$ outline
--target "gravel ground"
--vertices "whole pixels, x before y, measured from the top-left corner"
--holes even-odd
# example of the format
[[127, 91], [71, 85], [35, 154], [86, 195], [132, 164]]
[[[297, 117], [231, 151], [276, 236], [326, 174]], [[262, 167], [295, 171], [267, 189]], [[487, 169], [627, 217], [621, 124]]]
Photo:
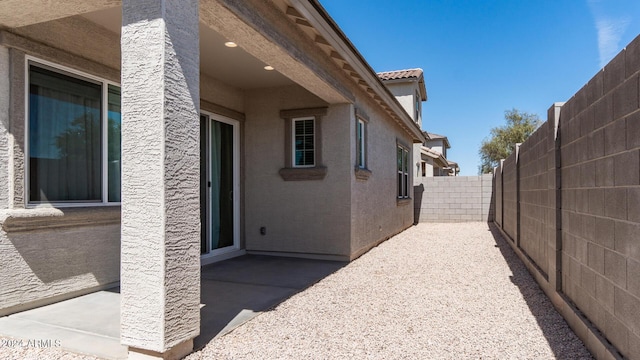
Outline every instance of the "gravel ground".
[[46, 360], [50, 359], [61, 360], [98, 360], [98, 358], [91, 356], [77, 354], [65, 351], [60, 348], [54, 347], [38, 347], [30, 346], [26, 341], [4, 337], [0, 337], [0, 359], [7, 360]]
[[464, 223], [460, 224], [421, 224], [406, 231], [377, 247], [342, 269], [228, 334], [212, 341], [203, 350], [190, 355], [187, 359], [333, 359], [343, 358], [366, 359], [443, 359], [447, 358], [590, 359], [591, 355], [557, 312], [503, 238], [496, 240], [486, 223]]
[[[460, 224], [420, 224], [387, 241], [335, 273], [226, 335], [213, 340], [201, 351], [191, 354], [187, 359], [413, 359], [507, 358], [522, 359], [590, 359], [591, 355], [557, 312], [506, 242], [501, 238], [496, 240], [486, 223], [464, 223]], [[0, 358], [21, 359], [89, 359], [54, 349], [25, 349], [0, 347]]]

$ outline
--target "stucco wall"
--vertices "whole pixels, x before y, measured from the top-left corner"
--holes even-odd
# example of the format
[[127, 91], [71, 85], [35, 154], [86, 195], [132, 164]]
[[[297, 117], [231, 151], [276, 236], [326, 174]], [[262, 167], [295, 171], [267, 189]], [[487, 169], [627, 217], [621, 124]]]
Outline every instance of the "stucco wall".
[[421, 112], [418, 112], [418, 119], [415, 119], [416, 112], [415, 109], [415, 100], [416, 91], [418, 91], [417, 82], [400, 82], [396, 83], [392, 82], [385, 82], [385, 84], [401, 105], [414, 121], [418, 123], [421, 128], [422, 126]]
[[427, 140], [424, 145], [440, 153], [446, 158], [447, 154], [446, 152], [446, 148], [444, 145], [444, 141], [442, 140]]
[[[240, 113], [244, 113], [244, 95], [243, 91], [234, 87], [228, 85], [206, 74], [200, 73], [200, 98], [210, 103], [216, 104]], [[224, 115], [229, 116], [229, 114], [221, 114]]]
[[80, 55], [87, 59], [114, 69], [120, 69], [120, 36], [80, 16], [74, 16], [14, 29], [11, 31], [14, 33], [29, 39], [35, 39], [39, 42], [48, 46], [59, 49], [67, 53]]
[[413, 177], [415, 182], [417, 178], [422, 177], [422, 161], [423, 161], [421, 153], [421, 148], [422, 144], [418, 143], [412, 145], [412, 163], [411, 161], [410, 165], [412, 168]]
[[[96, 208], [89, 212], [72, 209], [64, 211], [53, 209], [0, 211], [0, 263], [3, 264], [0, 274], [0, 316], [60, 299], [116, 285], [119, 280], [120, 270], [120, 241], [119, 208]], [[81, 223], [97, 225], [82, 227]]]
[[[397, 143], [402, 144], [410, 149], [413, 148], [411, 141], [397, 125], [388, 121], [383, 114], [378, 112], [364, 100], [356, 104], [358, 110], [368, 115], [369, 119], [367, 126], [367, 142], [368, 160], [367, 167], [372, 173], [367, 180], [357, 180], [353, 170], [350, 171], [352, 192], [351, 197], [352, 208], [350, 213], [351, 223], [351, 251], [352, 257], [358, 256], [376, 244], [400, 232], [413, 224], [413, 212], [412, 201], [397, 201]], [[356, 166], [355, 130], [355, 120], [351, 120], [349, 136], [353, 139], [350, 154], [351, 162], [347, 165], [352, 169]], [[412, 180], [415, 167], [409, 164], [410, 180]], [[413, 191], [410, 183], [410, 196], [413, 200]]]
[[[0, 64], [8, 65], [9, 72], [0, 70], [0, 88], [9, 85], [11, 96], [2, 96], [0, 114], [8, 110], [2, 103], [7, 102], [11, 111], [5, 121], [7, 133], [0, 132], [0, 156], [2, 163], [9, 171], [0, 171], [1, 175], [7, 177], [0, 187], [5, 196], [0, 209], [0, 247], [0, 263], [5, 264], [0, 282], [0, 314], [13, 312], [99, 289], [116, 285], [119, 280], [120, 244], [119, 207], [110, 207], [86, 209], [86, 214], [78, 216], [77, 209], [25, 209], [24, 168], [24, 149], [25, 113], [24, 104], [25, 82], [25, 56], [30, 55], [36, 58], [66, 66], [114, 81], [119, 81], [119, 72], [111, 67], [90, 60], [93, 47], [82, 48], [81, 44], [91, 36], [88, 32], [73, 30], [72, 23], [67, 23], [68, 29], [59, 39], [43, 30], [37, 32], [38, 36], [45, 36], [53, 42], [70, 41], [80, 53], [74, 54], [46, 45], [43, 38], [30, 39], [10, 33], [3, 33], [2, 42], [8, 49], [8, 62], [0, 60]], [[100, 221], [92, 215], [99, 211], [109, 214], [109, 222]], [[20, 218], [21, 227], [17, 230], [10, 227], [15, 218]], [[101, 37], [97, 36], [94, 40], [94, 44], [100, 45]], [[102, 53], [108, 47], [112, 43], [103, 43]], [[2, 152], [2, 143], [7, 145], [7, 152]]]
[[[321, 180], [297, 181], [285, 181], [278, 172], [285, 167], [285, 143], [285, 127], [285, 120], [280, 117], [280, 110], [308, 108], [327, 106], [323, 101], [298, 86], [248, 91], [246, 95], [245, 148], [246, 163], [245, 198], [246, 250], [253, 251], [303, 253], [349, 257], [350, 202], [350, 149], [351, 105], [330, 105], [327, 114], [321, 120], [322, 165], [327, 167], [326, 177]], [[265, 227], [266, 235], [260, 235], [260, 227]]]
[[[502, 192], [507, 199], [507, 173], [520, 173], [516, 180], [519, 191], [520, 207], [504, 206], [504, 231], [513, 238], [509, 225], [516, 219], [520, 224], [520, 238], [514, 246], [538, 281], [593, 354], [600, 358], [621, 355], [630, 359], [640, 359], [640, 241], [640, 140], [640, 36], [621, 52], [567, 102], [550, 108], [549, 121], [521, 146], [516, 161], [505, 161], [502, 170], [505, 188]], [[559, 124], [559, 137], [552, 136]]]

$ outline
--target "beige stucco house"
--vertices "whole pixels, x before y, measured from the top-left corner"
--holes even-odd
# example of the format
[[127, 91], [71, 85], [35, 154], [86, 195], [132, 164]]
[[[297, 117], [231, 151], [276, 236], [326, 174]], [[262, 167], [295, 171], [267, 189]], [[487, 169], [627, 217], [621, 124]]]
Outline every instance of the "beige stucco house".
[[[377, 73], [379, 77], [393, 94], [406, 111], [412, 118], [415, 123], [422, 129], [423, 125], [422, 120], [422, 103], [428, 100], [423, 70], [419, 68], [411, 69], [389, 71]], [[422, 177], [429, 176], [433, 176], [434, 165], [439, 161], [438, 156], [424, 147], [424, 143], [414, 143], [412, 161], [411, 165], [414, 181]], [[427, 133], [423, 130], [423, 136], [428, 139]]]
[[[423, 70], [419, 68], [410, 69], [379, 72], [378, 75], [417, 125], [421, 128], [425, 127], [423, 123], [422, 108], [422, 103], [428, 100]], [[414, 143], [412, 163], [414, 181], [419, 181], [419, 178], [437, 176], [454, 176], [458, 174], [459, 170], [458, 164], [447, 159], [447, 150], [450, 146], [447, 136], [422, 131], [426, 141], [422, 143]]]
[[439, 157], [438, 161], [434, 161], [433, 172], [433, 176], [457, 176], [460, 170], [457, 163], [448, 159], [447, 158], [447, 150], [451, 147], [447, 136], [428, 132], [424, 135], [428, 137], [423, 146], [427, 148], [432, 153]]
[[0, 316], [117, 285], [121, 286], [121, 341], [134, 353], [179, 356], [190, 351], [193, 339], [199, 332], [200, 266], [211, 262], [247, 253], [350, 260], [413, 224], [412, 145], [426, 141], [419, 124], [378, 77], [317, 0], [123, 0], [72, 0], [57, 2], [10, 0], [0, 2], [0, 271]]

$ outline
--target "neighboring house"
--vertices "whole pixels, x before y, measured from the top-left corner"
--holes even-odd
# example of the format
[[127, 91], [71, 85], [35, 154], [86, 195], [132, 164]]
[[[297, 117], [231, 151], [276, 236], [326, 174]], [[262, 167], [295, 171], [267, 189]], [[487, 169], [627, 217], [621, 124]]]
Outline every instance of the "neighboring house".
[[[412, 117], [415, 123], [421, 128], [423, 127], [422, 110], [422, 102], [427, 101], [427, 94], [423, 70], [419, 68], [383, 72], [377, 74], [397, 100]], [[437, 176], [457, 176], [459, 169], [457, 163], [447, 160], [447, 149], [451, 147], [446, 136], [425, 132], [423, 134], [427, 140], [423, 143], [414, 143], [412, 163], [414, 178]]]
[[449, 176], [458, 176], [460, 171], [460, 170], [459, 166], [457, 162], [449, 161], [448, 162], [449, 172]]
[[391, 92], [418, 126], [422, 129], [422, 102], [427, 101], [427, 93], [424, 78], [423, 70], [419, 68], [411, 69], [382, 72], [377, 74]]
[[[383, 72], [378, 73], [379, 78], [383, 81], [389, 90], [396, 98], [417, 125], [422, 129], [422, 102], [427, 100], [427, 93], [424, 78], [423, 69], [418, 68]], [[433, 176], [433, 171], [439, 158], [430, 152], [424, 147], [422, 143], [414, 143], [413, 146], [412, 169], [413, 167], [414, 180], [424, 176]], [[425, 131], [423, 135], [428, 138]]]
[[447, 150], [451, 147], [447, 137], [442, 135], [427, 132], [425, 135], [427, 139], [423, 146], [426, 147], [440, 156], [440, 161], [434, 163], [433, 176], [457, 176], [460, 170], [457, 163], [447, 159]]
[[[414, 99], [417, 111], [408, 113], [357, 51], [317, 0], [180, 0], [92, 0], [53, 2], [9, 0], [0, 2], [0, 286], [0, 316], [117, 285], [121, 286], [121, 341], [133, 352], [150, 351], [153, 356], [178, 355], [191, 351], [193, 338], [199, 333], [200, 265], [246, 253], [350, 260], [413, 224], [412, 148], [426, 140], [420, 129], [420, 102]], [[414, 97], [426, 99], [421, 73]]]
[[442, 154], [427, 147], [421, 144], [414, 144], [414, 151], [419, 153], [420, 158], [416, 160], [416, 164], [420, 164], [420, 171], [415, 174], [416, 178], [426, 177], [441, 176], [442, 171], [441, 169], [449, 166], [449, 162], [447, 160]]

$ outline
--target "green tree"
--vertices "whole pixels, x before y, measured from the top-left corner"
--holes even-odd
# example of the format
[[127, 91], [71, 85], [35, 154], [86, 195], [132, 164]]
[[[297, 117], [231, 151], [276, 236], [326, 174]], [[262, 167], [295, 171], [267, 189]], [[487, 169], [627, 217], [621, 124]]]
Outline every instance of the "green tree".
[[481, 159], [481, 164], [479, 168], [480, 173], [491, 173], [494, 167], [498, 166], [500, 159], [506, 159], [515, 148], [515, 144], [524, 142], [542, 123], [538, 115], [520, 111], [514, 108], [505, 112], [506, 125], [499, 127], [491, 128], [491, 135], [483, 140], [479, 152]]

